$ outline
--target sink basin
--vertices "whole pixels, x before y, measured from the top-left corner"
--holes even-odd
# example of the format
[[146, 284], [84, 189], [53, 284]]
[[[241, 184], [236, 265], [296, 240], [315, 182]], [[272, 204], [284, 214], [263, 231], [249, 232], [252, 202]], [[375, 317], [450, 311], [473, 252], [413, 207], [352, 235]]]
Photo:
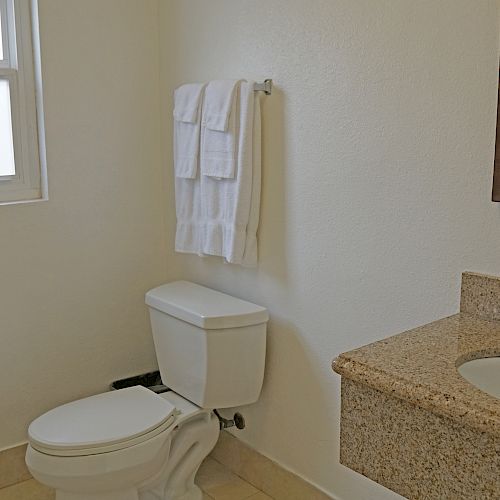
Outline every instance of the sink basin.
[[470, 361], [467, 362], [458, 367], [458, 371], [462, 377], [479, 389], [497, 398], [500, 398], [500, 357], [493, 357], [491, 358], [483, 358]]

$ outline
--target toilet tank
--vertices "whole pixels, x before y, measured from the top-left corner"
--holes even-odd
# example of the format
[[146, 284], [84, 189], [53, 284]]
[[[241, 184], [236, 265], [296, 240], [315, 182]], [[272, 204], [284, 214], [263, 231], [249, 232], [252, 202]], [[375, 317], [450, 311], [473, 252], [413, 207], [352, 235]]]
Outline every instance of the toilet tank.
[[265, 308], [187, 281], [177, 281], [157, 287], [146, 294], [146, 303], [149, 307], [153, 336], [159, 368], [163, 383], [171, 389], [200, 407], [209, 409], [233, 407], [253, 403], [259, 398], [264, 375], [268, 313]]

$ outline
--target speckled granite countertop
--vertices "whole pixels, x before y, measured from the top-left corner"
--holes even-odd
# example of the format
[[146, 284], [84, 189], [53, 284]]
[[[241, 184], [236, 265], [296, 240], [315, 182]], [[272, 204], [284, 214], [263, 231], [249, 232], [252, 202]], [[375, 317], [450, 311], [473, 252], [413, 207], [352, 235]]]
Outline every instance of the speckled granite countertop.
[[340, 355], [333, 363], [334, 370], [345, 377], [414, 404], [425, 409], [481, 431], [500, 436], [500, 400], [481, 391], [462, 378], [456, 368], [467, 360], [500, 355], [500, 279], [471, 273], [464, 273], [462, 281], [461, 313]]

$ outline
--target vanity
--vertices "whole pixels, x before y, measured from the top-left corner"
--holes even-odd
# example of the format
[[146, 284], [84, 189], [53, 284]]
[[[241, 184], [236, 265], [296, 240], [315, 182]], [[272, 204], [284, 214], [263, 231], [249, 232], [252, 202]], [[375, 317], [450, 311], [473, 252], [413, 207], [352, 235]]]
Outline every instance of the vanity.
[[500, 278], [464, 272], [462, 279], [460, 313], [338, 356], [333, 363], [333, 370], [341, 375], [341, 463], [409, 499], [470, 500], [500, 499], [500, 358]]

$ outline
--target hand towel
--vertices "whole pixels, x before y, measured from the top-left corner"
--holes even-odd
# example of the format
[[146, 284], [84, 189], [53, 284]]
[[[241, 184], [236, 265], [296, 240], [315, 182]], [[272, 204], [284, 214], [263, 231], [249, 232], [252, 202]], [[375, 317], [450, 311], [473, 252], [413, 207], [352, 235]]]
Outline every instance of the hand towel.
[[205, 84], [199, 83], [187, 84], [180, 87], [175, 91], [174, 98], [175, 107], [174, 112], [174, 160], [175, 176], [179, 178], [194, 179], [197, 175], [199, 159], [201, 121], [201, 109]]
[[[237, 150], [235, 178], [218, 180], [204, 175], [200, 176], [201, 211], [204, 218], [204, 234], [202, 238], [202, 254], [223, 256], [228, 263], [255, 266], [257, 262], [257, 230], [260, 207], [260, 183], [261, 177], [260, 138], [260, 101], [255, 97], [254, 82], [240, 82], [237, 106]], [[204, 127], [202, 134], [207, 132]]]
[[234, 105], [235, 89], [240, 80], [215, 80], [208, 83], [206, 90], [206, 97], [204, 106], [203, 117], [204, 126], [211, 130], [225, 132], [228, 130], [229, 122], [229, 118]]
[[238, 92], [240, 81], [236, 80], [219, 80], [210, 82], [206, 89], [203, 108], [202, 123], [203, 128], [200, 161], [202, 175], [214, 177], [219, 179], [228, 178], [234, 178], [235, 173], [238, 138], [237, 136]]

